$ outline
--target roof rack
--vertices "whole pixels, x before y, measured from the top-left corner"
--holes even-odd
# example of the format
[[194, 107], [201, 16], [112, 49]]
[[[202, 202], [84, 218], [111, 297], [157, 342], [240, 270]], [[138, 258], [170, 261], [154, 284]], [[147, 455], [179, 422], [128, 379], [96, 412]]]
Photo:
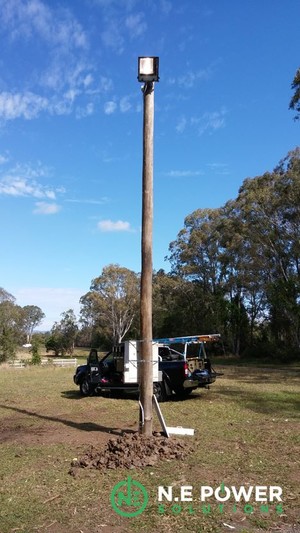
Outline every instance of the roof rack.
[[206, 342], [211, 342], [219, 340], [222, 336], [219, 334], [209, 334], [205, 335], [196, 335], [190, 336], [174, 337], [166, 338], [152, 339], [157, 343], [170, 345], [168, 344], [194, 344]]

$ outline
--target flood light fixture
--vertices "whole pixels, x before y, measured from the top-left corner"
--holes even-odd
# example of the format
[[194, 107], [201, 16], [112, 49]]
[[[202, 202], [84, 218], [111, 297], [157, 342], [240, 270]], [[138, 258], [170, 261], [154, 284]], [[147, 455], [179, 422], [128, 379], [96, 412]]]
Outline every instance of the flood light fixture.
[[148, 82], [155, 82], [159, 81], [159, 57], [155, 56], [156, 57], [138, 57], [138, 81], [147, 83]]

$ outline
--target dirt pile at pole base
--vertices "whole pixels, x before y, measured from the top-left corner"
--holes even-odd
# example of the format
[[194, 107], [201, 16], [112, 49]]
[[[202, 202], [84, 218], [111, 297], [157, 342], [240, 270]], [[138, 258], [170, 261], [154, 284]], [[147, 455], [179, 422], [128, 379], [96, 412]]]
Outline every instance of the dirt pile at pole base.
[[136, 468], [142, 468], [155, 465], [159, 460], [183, 460], [193, 450], [193, 446], [186, 441], [178, 439], [164, 437], [159, 433], [155, 433], [152, 437], [148, 437], [135, 433], [124, 433], [124, 435], [116, 439], [110, 439], [107, 443], [104, 449], [100, 450], [93, 446], [81, 457], [72, 461], [69, 473], [74, 476], [78, 474], [78, 469], [94, 469], [101, 470], [108, 469], [125, 468], [129, 469]]

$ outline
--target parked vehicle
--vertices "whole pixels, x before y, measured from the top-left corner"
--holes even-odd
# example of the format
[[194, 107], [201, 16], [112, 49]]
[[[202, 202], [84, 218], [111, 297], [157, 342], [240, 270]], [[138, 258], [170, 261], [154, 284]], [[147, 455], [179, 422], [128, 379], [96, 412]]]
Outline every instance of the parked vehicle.
[[[176, 396], [184, 398], [197, 388], [208, 387], [217, 380], [218, 373], [213, 370], [211, 363], [206, 353], [205, 346], [206, 342], [215, 342], [220, 340], [220, 335], [199, 335], [173, 338], [155, 339], [153, 343], [153, 389], [158, 401], [163, 401], [175, 394]], [[77, 367], [73, 382], [80, 387], [81, 394], [85, 396], [95, 393], [100, 393], [106, 390], [117, 392], [138, 390], [138, 383], [139, 341], [126, 341], [113, 349], [100, 360], [96, 349], [92, 349], [87, 359], [87, 364]], [[189, 353], [191, 347], [197, 348], [198, 354]]]

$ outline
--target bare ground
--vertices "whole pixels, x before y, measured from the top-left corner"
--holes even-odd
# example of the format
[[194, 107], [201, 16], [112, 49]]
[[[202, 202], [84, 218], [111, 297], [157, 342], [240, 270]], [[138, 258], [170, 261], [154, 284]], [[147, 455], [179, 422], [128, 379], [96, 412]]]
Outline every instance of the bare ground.
[[[111, 473], [119, 468], [123, 479], [125, 470], [144, 471], [142, 483], [150, 484], [149, 470], [153, 469], [156, 485], [160, 484], [163, 474], [178, 485], [189, 484], [192, 478], [201, 482], [207, 479], [213, 486], [223, 481], [239, 486], [244, 480], [255, 483], [265, 479], [268, 484], [277, 480], [276, 472], [284, 467], [286, 474], [287, 495], [294, 504], [290, 508], [287, 516], [266, 519], [264, 525], [254, 524], [240, 512], [230, 517], [217, 517], [219, 529], [209, 529], [209, 519], [205, 524], [206, 529], [200, 529], [196, 520], [194, 531], [191, 525], [192, 517], [188, 519], [186, 531], [209, 532], [257, 533], [263, 531], [273, 533], [300, 533], [298, 502], [295, 488], [299, 483], [298, 460], [296, 438], [299, 413], [296, 402], [284, 378], [277, 388], [286, 393], [279, 404], [273, 397], [273, 382], [278, 382], [277, 373], [265, 372], [264, 376], [238, 370], [227, 374], [227, 381], [219, 382], [212, 390], [195, 394], [184, 402], [172, 402], [163, 408], [171, 425], [176, 425], [177, 418], [183, 426], [186, 419], [198, 429], [194, 439], [166, 439], [157, 432], [152, 443], [137, 435], [137, 409], [136, 402], [97, 397], [80, 399], [77, 390], [62, 390], [58, 376], [55, 394], [48, 391], [37, 396], [23, 393], [27, 385], [23, 382], [23, 391], [2, 392], [0, 444], [8, 447], [17, 443], [21, 454], [33, 447], [53, 446], [54, 454], [56, 445], [65, 445], [74, 451], [75, 462], [60, 463], [66, 472], [70, 471], [71, 487], [82, 488], [82, 495], [85, 499], [84, 486], [90, 476], [102, 487], [98, 476], [104, 474], [107, 480]], [[59, 501], [52, 498], [51, 492], [49, 498], [45, 498], [45, 506], [53, 506], [54, 517], [28, 531], [22, 526], [4, 530], [31, 533], [37, 531], [55, 533], [119, 533], [135, 531], [128, 522], [124, 529], [124, 521], [116, 515], [112, 516], [98, 512], [84, 526], [74, 517], [70, 520], [67, 531], [54, 510]], [[171, 532], [179, 525], [181, 530], [185, 531], [184, 523], [175, 516], [159, 517], [160, 531]], [[265, 386], [266, 382], [271, 384], [268, 403], [256, 385], [261, 383]], [[152, 521], [139, 529], [152, 533]], [[17, 373], [18, 379], [27, 379], [26, 369]], [[40, 459], [40, 465], [48, 468], [52, 460]], [[246, 405], [239, 419], [238, 406], [241, 401]], [[193, 448], [198, 450], [197, 461], [193, 461]], [[54, 384], [59, 371], [51, 371]], [[274, 468], [270, 468], [270, 460], [274, 460]], [[165, 463], [170, 464], [169, 470], [165, 468]], [[31, 384], [28, 376], [28, 391]]]

